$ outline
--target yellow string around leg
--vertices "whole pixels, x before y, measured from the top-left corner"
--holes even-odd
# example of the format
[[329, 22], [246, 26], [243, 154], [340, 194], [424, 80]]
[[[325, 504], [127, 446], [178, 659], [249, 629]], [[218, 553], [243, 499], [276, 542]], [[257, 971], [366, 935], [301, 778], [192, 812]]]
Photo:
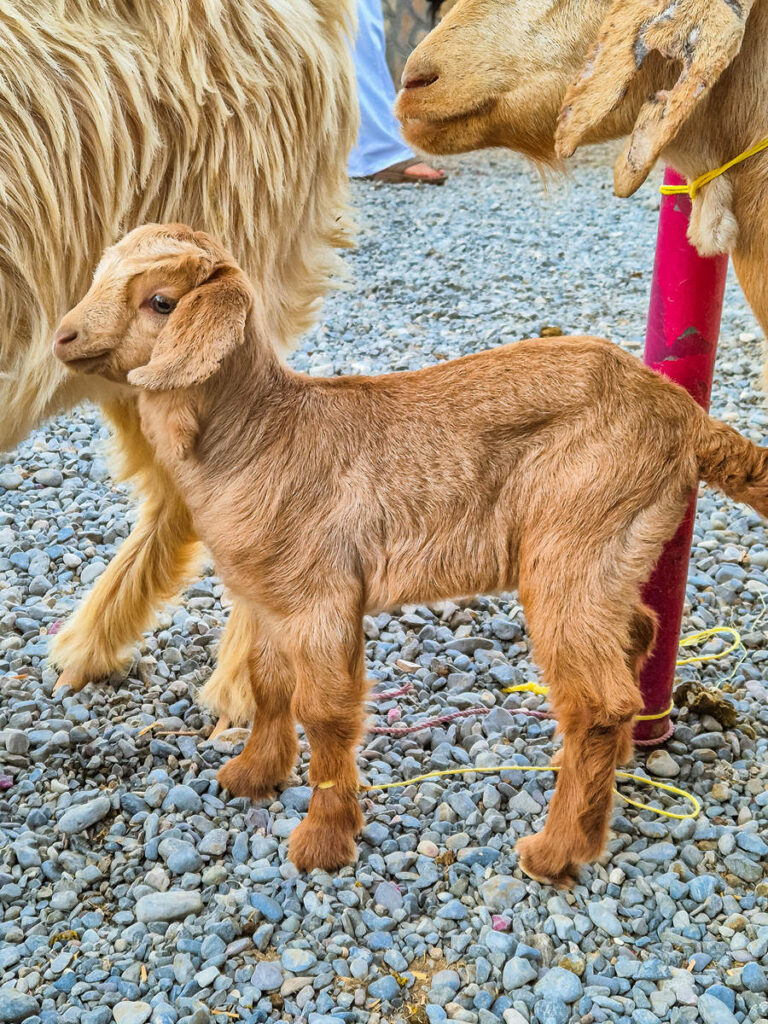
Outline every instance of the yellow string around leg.
[[668, 708], [661, 712], [649, 715], [639, 715], [635, 716], [634, 721], [652, 721], [664, 719], [669, 716], [674, 708], [674, 702], [671, 702]]

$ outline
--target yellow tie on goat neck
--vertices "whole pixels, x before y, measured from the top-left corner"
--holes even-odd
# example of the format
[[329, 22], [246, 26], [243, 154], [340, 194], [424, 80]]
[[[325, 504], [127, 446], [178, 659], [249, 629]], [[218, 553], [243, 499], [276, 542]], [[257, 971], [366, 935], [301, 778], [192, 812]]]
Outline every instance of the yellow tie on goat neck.
[[663, 195], [669, 195], [688, 194], [693, 202], [700, 189], [735, 166], [765, 150], [768, 149], [768, 137], [719, 168], [705, 173], [687, 185], [661, 185], [660, 190]]

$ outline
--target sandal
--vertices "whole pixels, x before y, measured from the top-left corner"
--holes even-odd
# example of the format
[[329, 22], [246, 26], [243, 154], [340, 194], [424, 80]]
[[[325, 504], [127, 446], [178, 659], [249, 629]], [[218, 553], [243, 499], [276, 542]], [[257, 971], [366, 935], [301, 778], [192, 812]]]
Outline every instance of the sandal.
[[407, 169], [424, 162], [417, 158], [412, 158], [397, 163], [373, 174], [366, 176], [365, 180], [391, 184], [418, 184], [443, 185], [448, 177], [443, 173], [441, 177], [435, 177], [417, 174], [406, 174]]

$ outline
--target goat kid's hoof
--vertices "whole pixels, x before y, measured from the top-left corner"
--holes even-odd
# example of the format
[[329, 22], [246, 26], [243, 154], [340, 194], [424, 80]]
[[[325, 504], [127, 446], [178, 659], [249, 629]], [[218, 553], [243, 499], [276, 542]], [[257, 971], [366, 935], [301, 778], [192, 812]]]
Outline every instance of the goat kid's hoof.
[[326, 823], [318, 825], [306, 818], [291, 834], [289, 842], [289, 859], [300, 872], [307, 873], [317, 868], [327, 871], [334, 871], [355, 862], [357, 854], [353, 835], [347, 832], [330, 829]]
[[258, 771], [240, 754], [227, 762], [217, 773], [217, 780], [220, 786], [228, 790], [234, 797], [243, 797], [257, 803], [268, 799], [273, 800], [277, 793], [277, 783], [259, 779]]
[[77, 673], [72, 670], [64, 670], [59, 677], [53, 688], [53, 694], [68, 686], [73, 692], [79, 692], [85, 687], [90, 680], [87, 676]]
[[518, 857], [519, 866], [526, 875], [542, 884], [551, 885], [561, 889], [571, 889], [576, 882], [578, 874], [578, 864], [571, 861], [560, 862], [554, 857], [549, 840], [543, 838], [541, 833], [520, 839], [515, 846]]

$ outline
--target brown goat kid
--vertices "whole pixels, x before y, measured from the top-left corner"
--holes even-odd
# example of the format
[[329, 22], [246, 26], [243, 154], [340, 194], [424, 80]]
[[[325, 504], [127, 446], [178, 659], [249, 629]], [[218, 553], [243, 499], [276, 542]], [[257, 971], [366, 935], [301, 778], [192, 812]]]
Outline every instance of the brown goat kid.
[[598, 857], [604, 845], [611, 807], [614, 766], [631, 755], [632, 720], [642, 706], [636, 675], [653, 644], [654, 620], [639, 596], [663, 545], [675, 531], [692, 490], [702, 477], [768, 515], [768, 453], [706, 415], [687, 394], [606, 340], [585, 337], [530, 340], [413, 372], [367, 377], [309, 378], [283, 366], [263, 329], [253, 288], [228, 253], [204, 234], [175, 225], [138, 228], [106, 253], [89, 293], [64, 319], [55, 337], [54, 352], [72, 370], [100, 375], [137, 392], [142, 433], [189, 507], [195, 530], [212, 552], [218, 573], [254, 617], [250, 669], [256, 715], [248, 744], [219, 774], [220, 783], [235, 794], [261, 800], [288, 776], [297, 757], [296, 718], [303, 725], [311, 747], [309, 813], [290, 840], [290, 857], [301, 870], [337, 868], [354, 859], [354, 837], [361, 826], [355, 751], [363, 726], [365, 684], [363, 613], [400, 604], [519, 588], [534, 645], [565, 737], [561, 770], [545, 830], [518, 843], [521, 867], [532, 877], [568, 886], [581, 863]]

